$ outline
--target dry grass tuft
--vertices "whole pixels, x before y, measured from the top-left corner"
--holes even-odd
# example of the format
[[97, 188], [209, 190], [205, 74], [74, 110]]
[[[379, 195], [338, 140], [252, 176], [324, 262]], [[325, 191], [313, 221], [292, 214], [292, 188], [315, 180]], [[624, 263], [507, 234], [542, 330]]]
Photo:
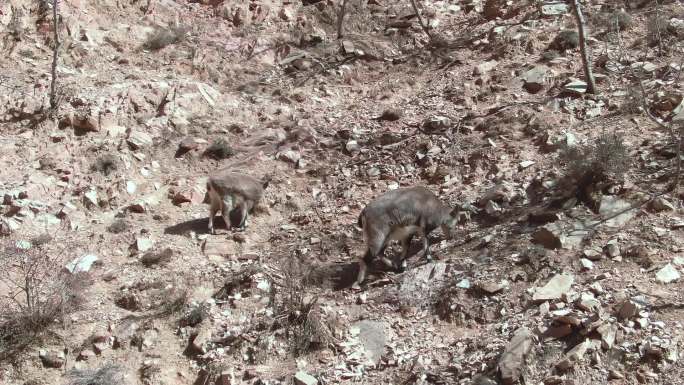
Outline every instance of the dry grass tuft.
[[184, 26], [171, 26], [167, 27], [159, 27], [149, 35], [143, 45], [144, 49], [155, 51], [162, 49], [170, 45], [182, 42], [187, 36], [188, 28]]

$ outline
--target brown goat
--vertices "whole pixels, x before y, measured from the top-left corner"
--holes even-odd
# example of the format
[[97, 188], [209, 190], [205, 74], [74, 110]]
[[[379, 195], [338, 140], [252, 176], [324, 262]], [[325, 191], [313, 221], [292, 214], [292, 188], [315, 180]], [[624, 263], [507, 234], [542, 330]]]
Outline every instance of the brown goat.
[[211, 233], [215, 234], [214, 224], [213, 219], [219, 210], [228, 228], [233, 227], [230, 217], [230, 213], [234, 210], [238, 211], [240, 219], [236, 227], [244, 229], [248, 215], [261, 198], [264, 190], [268, 185], [270, 181], [270, 177], [266, 177], [263, 181], [242, 173], [230, 172], [219, 172], [208, 177], [207, 186], [210, 206], [209, 211], [209, 222], [208, 226]]
[[[437, 227], [441, 227], [447, 238], [451, 238], [451, 233], [456, 223], [452, 210], [441, 202], [431, 191], [423, 187], [413, 187], [392, 190], [376, 198], [365, 207], [359, 216], [358, 225], [362, 227], [367, 250], [363, 257], [359, 260], [360, 270], [354, 287], [358, 289], [365, 278], [368, 264], [372, 262], [378, 255], [383, 255], [381, 259], [386, 265], [402, 270], [406, 267], [406, 259], [410, 243], [415, 233], [423, 237], [423, 254], [427, 260], [431, 260], [428, 235]], [[402, 247], [402, 253], [397, 264], [386, 258], [383, 254], [387, 245], [392, 240], [400, 240]]]

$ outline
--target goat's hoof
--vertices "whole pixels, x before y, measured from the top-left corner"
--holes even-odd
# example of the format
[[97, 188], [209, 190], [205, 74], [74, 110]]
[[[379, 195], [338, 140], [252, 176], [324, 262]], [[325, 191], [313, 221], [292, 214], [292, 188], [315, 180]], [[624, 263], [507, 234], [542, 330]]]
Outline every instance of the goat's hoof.
[[357, 282], [355, 283], [351, 286], [352, 291], [353, 290], [356, 291], [360, 291], [361, 289], [361, 287], [359, 283]]
[[397, 265], [397, 271], [400, 272], [404, 272], [407, 268], [407, 263], [405, 260], [403, 261]]

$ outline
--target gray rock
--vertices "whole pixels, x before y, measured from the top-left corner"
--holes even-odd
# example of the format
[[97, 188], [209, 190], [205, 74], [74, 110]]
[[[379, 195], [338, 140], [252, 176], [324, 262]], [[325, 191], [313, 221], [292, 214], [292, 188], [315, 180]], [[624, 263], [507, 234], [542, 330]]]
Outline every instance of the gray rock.
[[474, 72], [473, 70], [474, 75], [484, 75], [491, 71], [493, 69], [499, 64], [496, 60], [490, 60], [492, 61], [488, 61], [481, 63], [475, 67]]
[[94, 189], [89, 189], [84, 195], [84, 201], [86, 206], [91, 207], [97, 207], [99, 204], [97, 191]]
[[360, 147], [357, 141], [355, 140], [350, 140], [346, 143], [345, 147], [348, 152], [352, 154], [360, 151]]
[[379, 362], [384, 352], [387, 342], [384, 323], [380, 322], [364, 320], [356, 323], [351, 326], [354, 328], [358, 328], [358, 339], [361, 343], [365, 351], [366, 356], [371, 363], [375, 365]]
[[587, 90], [587, 83], [583, 81], [577, 79], [573, 79], [569, 82], [563, 86], [563, 93], [572, 96], [579, 97], [585, 94]]
[[65, 268], [71, 273], [85, 272], [89, 272], [93, 266], [100, 261], [99, 256], [88, 254], [76, 259], [75, 259], [66, 265]]
[[584, 258], [582, 258], [580, 259], [580, 263], [581, 265], [583, 270], [592, 270], [594, 266], [593, 262], [588, 259]]
[[590, 346], [591, 343], [588, 339], [576, 345], [567, 353], [563, 359], [556, 364], [556, 368], [563, 371], [567, 370], [573, 367], [577, 362], [581, 361], [586, 353]]
[[303, 371], [300, 371], [296, 373], [294, 377], [294, 381], [296, 385], [316, 385], [318, 384], [318, 380], [314, 377], [307, 373]]
[[617, 257], [621, 255], [621, 251], [617, 240], [613, 239], [608, 242], [605, 247], [606, 252], [610, 258], [613, 258]]
[[654, 212], [670, 211], [674, 211], [675, 210], [675, 206], [670, 202], [666, 199], [662, 197], [657, 198], [651, 202], [650, 207]]
[[656, 280], [661, 283], [670, 283], [679, 280], [681, 276], [677, 269], [670, 263], [666, 265], [656, 273]]
[[600, 334], [601, 338], [602, 348], [605, 350], [610, 350], [614, 345], [617, 332], [618, 328], [616, 324], [610, 323], [606, 323], [597, 328], [597, 332]]
[[153, 245], [153, 241], [149, 238], [143, 237], [137, 237], [136, 240], [136, 244], [135, 244], [137, 251], [141, 252], [145, 252], [151, 249]]
[[569, 10], [569, 5], [563, 2], [553, 2], [551, 3], [546, 3], [541, 6], [541, 11], [542, 15], [547, 16], [556, 16], [566, 14]]
[[39, 350], [39, 357], [44, 367], [49, 368], [60, 368], [64, 365], [65, 361], [65, 356], [63, 352], [56, 352], [44, 350]]
[[601, 259], [602, 255], [601, 251], [594, 249], [587, 249], [583, 251], [583, 257], [591, 261], [597, 261]]
[[211, 340], [211, 330], [209, 326], [205, 324], [201, 324], [199, 327], [199, 331], [195, 337], [192, 341], [192, 349], [202, 354], [207, 353], [208, 349], [208, 345]]
[[10, 218], [0, 217], [0, 235], [4, 235], [6, 236], [11, 234], [16, 231], [20, 228], [20, 223], [16, 220], [12, 218]]
[[283, 152], [281, 152], [277, 155], [278, 159], [286, 162], [291, 163], [296, 165], [299, 161], [301, 159], [301, 155], [299, 152], [292, 150], [287, 150]]
[[[539, 228], [533, 233], [532, 238], [533, 242], [541, 245], [548, 249], [573, 249], [579, 246], [582, 242], [588, 231], [580, 229], [572, 229], [569, 231], [564, 231], [563, 225], [558, 220], [557, 222], [549, 223]], [[581, 227], [582, 223], [578, 223], [575, 227]]]
[[585, 292], [580, 295], [580, 297], [577, 301], [577, 306], [581, 309], [587, 311], [594, 311], [598, 310], [601, 306], [601, 304], [595, 297], [592, 293]]
[[518, 329], [507, 346], [498, 363], [498, 370], [500, 374], [502, 383], [506, 385], [512, 385], [518, 381], [525, 358], [531, 349], [533, 340], [533, 337], [531, 333], [528, 329], [523, 327]]
[[533, 161], [527, 160], [529, 161], [523, 161], [519, 163], [519, 168], [520, 170], [524, 170], [524, 169], [528, 168], [536, 163], [537, 162]]
[[424, 121], [422, 125], [423, 129], [429, 132], [433, 132], [444, 131], [452, 126], [452, 120], [445, 116], [433, 116], [428, 118]]
[[150, 146], [153, 144], [153, 140], [152, 136], [144, 132], [140, 131], [131, 131], [127, 140], [128, 144], [135, 150]]
[[543, 89], [548, 79], [549, 73], [549, 69], [544, 66], [535, 66], [535, 67], [525, 72], [521, 77], [524, 83], [523, 88], [530, 93], [535, 94]]
[[574, 276], [569, 274], [558, 274], [551, 278], [545, 286], [536, 289], [533, 295], [533, 300], [540, 302], [560, 299], [562, 295], [568, 292], [574, 282]]
[[603, 195], [601, 199], [599, 210], [599, 214], [604, 218], [610, 217], [614, 215], [616, 216], [606, 221], [605, 224], [610, 227], [621, 227], [635, 217], [637, 212], [636, 209], [628, 209], [633, 205], [629, 202], [621, 199], [615, 196], [607, 195]]

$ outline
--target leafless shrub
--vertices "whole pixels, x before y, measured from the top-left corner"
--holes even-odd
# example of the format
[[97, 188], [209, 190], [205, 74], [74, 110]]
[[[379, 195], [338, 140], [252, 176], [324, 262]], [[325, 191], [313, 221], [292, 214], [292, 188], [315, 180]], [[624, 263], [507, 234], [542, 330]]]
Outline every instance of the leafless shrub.
[[89, 281], [86, 273], [71, 274], [64, 269], [65, 262], [64, 253], [52, 253], [40, 247], [30, 245], [29, 242], [8, 240], [2, 246], [0, 261], [0, 284], [4, 286], [3, 293], [0, 297], [0, 348], [0, 355], [8, 352], [4, 350], [29, 344], [51, 325], [68, 313], [79, 307], [83, 300], [83, 289]]
[[281, 269], [281, 279], [273, 283], [273, 292], [275, 300], [275, 310], [276, 318], [282, 320], [285, 328], [285, 334], [291, 351], [295, 356], [299, 356], [317, 348], [328, 346], [333, 340], [333, 335], [328, 324], [324, 319], [318, 304], [318, 296], [307, 294], [307, 288], [309, 284], [309, 270], [306, 265], [295, 258], [290, 258], [283, 262]]
[[555, 37], [550, 46], [550, 48], [559, 50], [560, 51], [577, 48], [579, 45], [579, 35], [577, 31], [573, 30], [563, 30]]
[[435, 290], [434, 294], [431, 298], [434, 310], [439, 318], [448, 322], [452, 322], [458, 325], [464, 325], [468, 317], [468, 314], [463, 305], [459, 303], [459, 293], [464, 291], [454, 285], [444, 284]]
[[96, 369], [73, 369], [68, 373], [69, 385], [117, 385], [124, 384], [125, 378], [124, 369], [120, 366], [112, 363], [108, 363], [101, 367]]
[[99, 156], [91, 166], [91, 171], [95, 172], [99, 172], [106, 176], [113, 172], [117, 170], [118, 166], [118, 159], [115, 155], [111, 154], [104, 154], [106, 155]]
[[170, 26], [168, 27], [160, 27], [154, 30], [147, 38], [143, 45], [144, 49], [156, 51], [172, 44], [176, 44], [182, 42], [187, 36], [188, 28], [184, 26]]
[[22, 9], [11, 5], [11, 16], [9, 24], [7, 26], [7, 30], [10, 34], [17, 41], [22, 40], [24, 32], [24, 26], [22, 21], [23, 13]]
[[234, 155], [234, 151], [232, 147], [223, 139], [219, 139], [215, 141], [205, 150], [204, 155], [205, 156], [215, 159], [220, 160], [229, 158]]
[[609, 181], [622, 180], [630, 165], [630, 161], [627, 149], [623, 141], [622, 135], [615, 133], [606, 133], [601, 135], [591, 143], [563, 148], [561, 152], [561, 157], [566, 165], [567, 174], [574, 177], [581, 179], [591, 175], [594, 180]]
[[116, 219], [107, 227], [107, 231], [113, 234], [118, 234], [128, 230], [129, 226], [129, 223], [124, 219]]
[[209, 314], [209, 310], [206, 305], [202, 304], [198, 304], [191, 306], [189, 310], [183, 315], [179, 321], [179, 325], [182, 327], [186, 327], [188, 326], [193, 327], [200, 324], [207, 316]]
[[621, 31], [626, 31], [632, 27], [633, 23], [631, 15], [623, 10], [619, 10], [610, 14], [608, 20], [609, 25], [611, 30], [617, 29]]
[[663, 43], [663, 38], [667, 35], [667, 31], [668, 19], [662, 15], [655, 14], [648, 19], [646, 24], [647, 30], [647, 42], [650, 47], [661, 46], [661, 48]]

